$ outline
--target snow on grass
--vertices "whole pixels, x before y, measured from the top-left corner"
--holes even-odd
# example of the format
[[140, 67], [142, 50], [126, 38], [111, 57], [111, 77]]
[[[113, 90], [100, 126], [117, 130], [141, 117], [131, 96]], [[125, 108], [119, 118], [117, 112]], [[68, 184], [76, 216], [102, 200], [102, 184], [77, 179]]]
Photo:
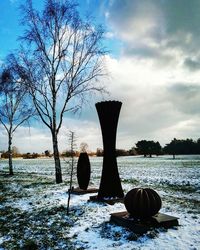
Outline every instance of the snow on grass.
[[[96, 249], [100, 250], [111, 249], [145, 249], [196, 250], [200, 249], [200, 220], [199, 216], [200, 208], [200, 189], [199, 181], [200, 177], [200, 157], [195, 158], [185, 157], [174, 160], [164, 157], [145, 159], [141, 157], [119, 157], [118, 162], [120, 175], [125, 193], [133, 187], [150, 187], [155, 189], [161, 196], [163, 203], [162, 212], [170, 215], [179, 217], [179, 226], [167, 230], [163, 228], [157, 229], [153, 229], [142, 236], [135, 234], [129, 230], [110, 223], [110, 213], [124, 211], [125, 209], [124, 204], [118, 203], [112, 206], [104, 203], [88, 202], [90, 194], [80, 195], [72, 195], [70, 203], [70, 215], [67, 216], [66, 211], [68, 194], [69, 180], [68, 170], [63, 163], [63, 175], [64, 183], [58, 185], [54, 183], [54, 167], [52, 159], [44, 160], [14, 160], [14, 166], [15, 174], [12, 178], [5, 175], [8, 169], [6, 161], [0, 161], [0, 180], [0, 249], [35, 249], [66, 249]], [[98, 187], [101, 174], [102, 158], [91, 158], [92, 173], [91, 180], [94, 186]], [[74, 182], [74, 186], [78, 185]]]

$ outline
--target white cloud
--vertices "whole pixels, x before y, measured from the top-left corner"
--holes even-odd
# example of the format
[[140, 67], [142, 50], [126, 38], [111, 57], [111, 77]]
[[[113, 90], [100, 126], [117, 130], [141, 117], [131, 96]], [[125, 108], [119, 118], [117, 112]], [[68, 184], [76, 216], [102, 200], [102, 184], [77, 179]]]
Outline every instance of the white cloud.
[[[63, 122], [63, 126], [59, 134], [59, 139], [58, 137], [59, 144], [59, 148], [60, 152], [70, 148], [69, 137], [69, 131], [75, 132], [76, 142], [77, 148], [78, 150], [81, 142], [85, 142], [89, 145], [89, 149], [96, 150], [96, 147], [101, 147], [102, 149], [102, 144], [100, 128], [98, 124], [91, 121], [81, 120], [77, 118], [73, 119], [69, 118], [65, 118]], [[52, 153], [52, 141], [50, 131], [42, 124], [38, 124], [36, 128], [34, 124], [34, 126], [26, 127], [20, 126], [13, 136], [13, 146], [16, 146], [22, 153], [31, 152], [36, 152], [41, 153], [49, 149]], [[0, 145], [0, 150], [7, 150], [7, 135], [4, 129], [0, 127], [1, 138]]]
[[[129, 149], [139, 140], [144, 139], [158, 140], [163, 145], [175, 137], [180, 138], [198, 138], [200, 123], [199, 114], [200, 98], [199, 94], [200, 86], [198, 82], [199, 78], [198, 73], [189, 74], [179, 66], [167, 69], [157, 68], [152, 64], [150, 60], [142, 59], [140, 60], [128, 57], [114, 58], [107, 56], [107, 67], [110, 73], [110, 77], [105, 84], [110, 92], [110, 94], [106, 99], [123, 101], [119, 119], [117, 137], [117, 147]], [[85, 107], [81, 116], [69, 117], [64, 119], [62, 128], [59, 135], [59, 147], [61, 152], [69, 147], [68, 134], [70, 130], [75, 132], [77, 139], [77, 148], [82, 141], [88, 144], [90, 149], [94, 150], [98, 147], [102, 147], [102, 140], [100, 127], [98, 118], [94, 103], [89, 107]], [[14, 137], [13, 145], [17, 146], [22, 152], [34, 151], [43, 152], [47, 149], [52, 150], [51, 136], [46, 127], [37, 125], [37, 129], [35, 126], [30, 129], [22, 127], [18, 129]], [[3, 145], [0, 143], [0, 149], [5, 148], [6, 137], [4, 132], [2, 139]], [[96, 101], [101, 101], [101, 97]]]
[[[119, 130], [118, 145], [121, 147], [127, 147], [133, 145], [137, 140], [144, 139], [154, 139], [159, 141], [163, 144], [170, 141], [173, 133], [169, 133], [173, 127], [175, 135], [182, 137], [191, 137], [191, 134], [197, 137], [199, 130], [197, 124], [199, 124], [199, 120], [197, 116], [200, 112], [198, 108], [200, 103], [199, 90], [199, 79], [198, 74], [189, 74], [186, 72], [178, 65], [169, 69], [157, 68], [152, 64], [150, 60], [141, 60], [125, 57], [118, 59], [108, 58], [108, 68], [113, 76], [107, 85], [111, 93], [110, 99], [120, 99], [123, 103], [119, 123]], [[186, 127], [188, 124], [188, 120], [192, 120], [195, 125], [191, 133]]]

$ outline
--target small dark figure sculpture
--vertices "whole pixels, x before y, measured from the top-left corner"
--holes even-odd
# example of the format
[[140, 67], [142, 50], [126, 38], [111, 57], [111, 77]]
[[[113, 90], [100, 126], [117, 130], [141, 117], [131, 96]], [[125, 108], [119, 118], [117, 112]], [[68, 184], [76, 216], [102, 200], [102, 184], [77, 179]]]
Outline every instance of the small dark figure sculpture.
[[90, 163], [88, 155], [86, 152], [82, 152], [79, 157], [77, 165], [77, 176], [78, 182], [80, 189], [87, 190], [89, 184], [91, 171]]
[[97, 198], [99, 199], [110, 198], [123, 198], [124, 196], [118, 171], [116, 157], [116, 151], [115, 147], [116, 141], [116, 135], [118, 119], [122, 103], [117, 101], [106, 101], [104, 102], [96, 103], [96, 107], [100, 122], [102, 132], [103, 142], [104, 153], [103, 164], [102, 174], [101, 179], [100, 186]]
[[152, 189], [148, 188], [134, 188], [127, 193], [124, 200], [124, 203], [127, 210], [132, 217], [140, 219], [144, 219], [152, 216], [156, 214], [157, 214], [160, 209], [162, 204], [161, 199], [157, 192]]

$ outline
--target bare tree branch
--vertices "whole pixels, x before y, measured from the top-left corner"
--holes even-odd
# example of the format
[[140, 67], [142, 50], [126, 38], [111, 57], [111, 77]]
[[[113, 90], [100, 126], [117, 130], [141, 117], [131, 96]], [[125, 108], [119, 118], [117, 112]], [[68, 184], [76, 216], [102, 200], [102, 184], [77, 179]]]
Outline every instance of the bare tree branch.
[[22, 37], [23, 46], [17, 57], [12, 59], [15, 63], [15, 68], [20, 73], [23, 80], [31, 95], [36, 109], [42, 122], [51, 130], [54, 155], [56, 175], [56, 183], [62, 182], [62, 176], [58, 148], [57, 137], [63, 122], [64, 115], [69, 111], [81, 109], [81, 105], [75, 102], [76, 99], [83, 103], [87, 99], [88, 95], [94, 92], [103, 93], [104, 88], [98, 80], [104, 75], [104, 69], [103, 58], [106, 52], [102, 44], [104, 32], [102, 28], [95, 26], [88, 20], [82, 21], [77, 10], [75, 1], [50, 0], [46, 1], [43, 11], [39, 11], [33, 8], [32, 0], [28, 0], [22, 7], [23, 11], [23, 18], [22, 23], [27, 27]]

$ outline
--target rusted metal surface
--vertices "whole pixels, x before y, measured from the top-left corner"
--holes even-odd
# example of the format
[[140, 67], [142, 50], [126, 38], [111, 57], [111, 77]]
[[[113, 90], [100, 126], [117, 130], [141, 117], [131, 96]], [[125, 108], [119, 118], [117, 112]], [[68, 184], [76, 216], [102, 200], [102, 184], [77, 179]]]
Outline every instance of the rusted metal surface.
[[150, 230], [152, 230], [152, 228], [158, 228], [160, 227], [169, 228], [180, 225], [178, 223], [178, 218], [176, 217], [165, 214], [159, 213], [154, 216], [147, 218], [149, 219], [144, 220], [136, 219], [131, 216], [127, 211], [122, 211], [124, 212], [112, 213], [111, 215], [110, 222], [117, 224], [117, 225], [125, 227], [131, 230], [135, 233], [139, 234], [143, 234]]
[[157, 214], [160, 209], [162, 204], [161, 199], [157, 192], [155, 190], [148, 188], [134, 188], [127, 193], [124, 200], [125, 206], [127, 210], [133, 217], [138, 218], [147, 218], [156, 214]]
[[77, 165], [77, 178], [80, 189], [87, 190], [89, 184], [91, 171], [90, 163], [88, 155], [86, 152], [82, 152], [84, 153], [80, 153], [80, 154]]

